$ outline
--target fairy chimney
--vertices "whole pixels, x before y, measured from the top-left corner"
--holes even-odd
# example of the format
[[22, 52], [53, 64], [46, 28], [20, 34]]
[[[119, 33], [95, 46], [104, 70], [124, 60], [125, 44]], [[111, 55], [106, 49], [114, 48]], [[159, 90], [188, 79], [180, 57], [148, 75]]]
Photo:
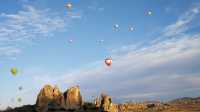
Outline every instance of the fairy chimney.
[[[53, 103], [57, 105], [61, 108], [63, 106], [64, 108], [64, 99], [63, 95], [60, 91], [58, 87], [53, 87], [50, 85], [45, 85], [41, 90], [39, 94], [38, 95], [36, 103], [36, 108], [38, 112], [46, 112], [48, 110], [49, 106], [49, 104], [52, 104]], [[57, 107], [52, 107], [55, 108], [59, 108]]]
[[64, 92], [65, 107], [67, 109], [73, 110], [76, 110], [81, 108], [83, 104], [83, 100], [81, 95], [79, 86], [77, 86], [69, 88], [66, 92]]

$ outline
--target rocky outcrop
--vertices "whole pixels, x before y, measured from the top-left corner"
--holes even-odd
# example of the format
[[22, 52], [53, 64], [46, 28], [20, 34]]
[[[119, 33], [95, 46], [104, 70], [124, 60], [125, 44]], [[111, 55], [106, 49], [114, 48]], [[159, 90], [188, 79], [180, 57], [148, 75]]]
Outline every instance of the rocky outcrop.
[[70, 88], [63, 94], [60, 91], [58, 87], [53, 87], [50, 85], [45, 85], [44, 88], [43, 87], [38, 95], [36, 103], [37, 111], [40, 112], [45, 112], [49, 109], [59, 109], [63, 108], [67, 110], [76, 110], [81, 108], [83, 104], [82, 96], [81, 95], [79, 86], [72, 87]]
[[50, 106], [54, 105], [54, 108], [60, 108], [64, 107], [64, 100], [63, 95], [57, 87], [53, 87], [50, 85], [45, 85], [44, 88], [43, 87], [38, 95], [36, 103], [36, 107], [38, 112], [46, 112]]
[[59, 107], [64, 107], [65, 105], [64, 101], [64, 97], [62, 93], [63, 92], [60, 92], [59, 88], [56, 86], [53, 90], [53, 102], [54, 102], [59, 105], [61, 106]]
[[107, 95], [103, 95], [102, 94], [101, 99], [100, 111], [107, 112], [118, 112], [118, 105], [114, 104], [113, 103], [111, 97]]
[[[196, 112], [200, 110], [199, 100], [200, 98], [184, 98], [177, 100], [173, 100], [173, 102], [169, 102], [165, 103], [161, 102], [148, 102], [138, 103], [130, 102], [122, 104], [113, 104], [111, 97], [107, 95], [103, 95], [99, 98], [96, 99], [94, 103], [90, 102], [85, 102], [83, 106], [83, 102], [82, 97], [80, 93], [80, 88], [77, 86], [69, 88], [63, 95], [58, 88], [59, 87], [53, 87], [49, 85], [45, 85], [41, 90], [38, 95], [36, 104], [34, 105], [25, 105], [20, 107], [12, 108], [8, 107], [7, 110], [1, 111], [0, 109], [0, 112]], [[184, 102], [187, 101], [187, 103]]]
[[94, 103], [97, 109], [98, 108], [99, 108], [101, 104], [101, 100], [100, 97], [98, 97], [94, 99]]
[[67, 109], [73, 110], [76, 110], [81, 108], [83, 104], [83, 100], [81, 95], [79, 86], [77, 86], [69, 88], [65, 93], [64, 91], [64, 95], [65, 107]]

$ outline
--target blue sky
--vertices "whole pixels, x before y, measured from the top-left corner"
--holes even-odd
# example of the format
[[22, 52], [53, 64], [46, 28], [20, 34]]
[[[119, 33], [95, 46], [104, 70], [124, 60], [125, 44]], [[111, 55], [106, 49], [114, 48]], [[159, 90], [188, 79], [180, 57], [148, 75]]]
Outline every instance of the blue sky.
[[[174, 1], [158, 0], [86, 0], [83, 1], [79, 0], [59, 0], [55, 1], [41, 0], [0, 0], [0, 88], [1, 92], [0, 99], [0, 108], [20, 106], [24, 104], [34, 104], [39, 90], [46, 84], [58, 85], [63, 91], [72, 86], [77, 85], [81, 86], [81, 92], [86, 100], [91, 100], [93, 96], [97, 96], [102, 92], [106, 93], [112, 96], [115, 102], [120, 102], [130, 100], [136, 101], [153, 100], [168, 100], [179, 97], [188, 96], [200, 96], [200, 71], [198, 68], [200, 65], [200, 24], [198, 21], [200, 18], [200, 2], [197, 0], [178, 0]], [[107, 57], [112, 57], [114, 64], [110, 67], [106, 67], [103, 60]], [[11, 75], [10, 70], [13, 67], [17, 67], [19, 71], [18, 75], [15, 77]], [[72, 3], [73, 7], [70, 11], [64, 7], [66, 3]], [[120, 26], [118, 32], [112, 29], [116, 23]], [[21, 104], [15, 100], [19, 97], [22, 98]], [[133, 27], [135, 31], [128, 31], [129, 27]], [[23, 87], [22, 91], [17, 90], [19, 86]], [[146, 14], [151, 11], [152, 15]], [[99, 43], [102, 39], [104, 41]]]

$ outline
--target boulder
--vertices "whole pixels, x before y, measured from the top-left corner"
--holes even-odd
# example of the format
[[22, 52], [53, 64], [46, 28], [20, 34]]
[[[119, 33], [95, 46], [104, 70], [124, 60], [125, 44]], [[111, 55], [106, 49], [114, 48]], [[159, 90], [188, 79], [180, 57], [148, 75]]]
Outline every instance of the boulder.
[[65, 93], [64, 91], [64, 97], [65, 105], [65, 109], [72, 110], [76, 110], [81, 108], [83, 104], [83, 100], [81, 95], [79, 86], [77, 86], [69, 88]]

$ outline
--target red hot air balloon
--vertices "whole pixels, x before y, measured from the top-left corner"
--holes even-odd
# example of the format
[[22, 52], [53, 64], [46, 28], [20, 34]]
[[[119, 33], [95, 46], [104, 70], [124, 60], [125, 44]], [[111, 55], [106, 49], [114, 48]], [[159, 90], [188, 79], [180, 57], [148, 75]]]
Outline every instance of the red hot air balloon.
[[110, 58], [106, 58], [105, 61], [105, 63], [107, 66], [111, 66], [112, 64], [112, 59]]

